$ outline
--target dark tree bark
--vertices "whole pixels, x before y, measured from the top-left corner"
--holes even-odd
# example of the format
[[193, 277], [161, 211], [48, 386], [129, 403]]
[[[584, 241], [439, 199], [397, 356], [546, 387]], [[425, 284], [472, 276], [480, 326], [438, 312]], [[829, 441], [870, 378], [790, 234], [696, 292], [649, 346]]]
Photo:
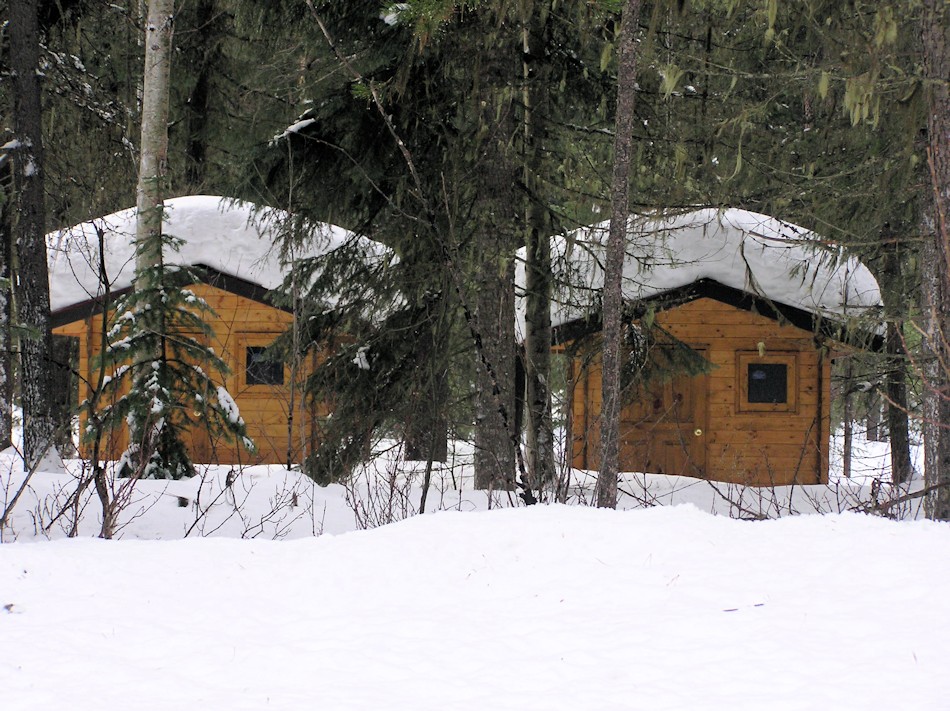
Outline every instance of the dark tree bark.
[[[883, 296], [886, 311], [889, 315], [886, 327], [885, 348], [887, 357], [884, 383], [886, 406], [887, 432], [890, 443], [892, 480], [895, 484], [905, 483], [912, 478], [912, 468], [909, 433], [907, 389], [907, 362], [903, 336], [903, 325], [906, 312], [906, 300], [900, 247], [902, 241], [888, 229], [883, 236], [884, 249], [882, 265], [885, 286]], [[877, 398], [868, 401], [869, 408], [873, 405], [877, 408]]]
[[13, 372], [12, 368], [11, 309], [11, 250], [13, 238], [13, 182], [12, 159], [7, 155], [0, 155], [0, 450], [10, 446], [12, 438]]
[[950, 437], [946, 428], [950, 420], [950, 400], [947, 385], [950, 350], [947, 346], [946, 313], [941, 309], [950, 308], [950, 304], [937, 267], [939, 263], [937, 240], [932, 238], [936, 231], [932, 210], [924, 210], [921, 230], [924, 240], [921, 252], [923, 307], [922, 371], [923, 379], [922, 406], [922, 420], [924, 440], [924, 466], [925, 488], [932, 492], [925, 498], [925, 510], [928, 517], [938, 520], [950, 520]]
[[472, 214], [475, 223], [475, 326], [481, 345], [476, 347], [477, 368], [475, 454], [475, 487], [513, 489], [515, 485], [518, 434], [515, 429], [515, 366], [517, 355], [515, 336], [514, 283], [515, 253], [520, 241], [523, 198], [519, 185], [522, 174], [522, 160], [516, 148], [516, 137], [519, 126], [511, 80], [521, 72], [521, 39], [503, 22], [487, 37], [479, 60], [473, 109], [478, 118], [475, 144], [476, 156], [473, 173], [477, 187]]
[[892, 474], [892, 483], [899, 484], [910, 481], [912, 474], [908, 419], [908, 410], [906, 382], [906, 359], [903, 343], [901, 322], [891, 322], [887, 323], [886, 346], [888, 357], [888, 365], [886, 381], [888, 437], [890, 443]]
[[524, 181], [527, 191], [526, 232], [524, 368], [525, 373], [526, 459], [528, 485], [539, 491], [551, 485], [555, 479], [554, 444], [551, 393], [551, 348], [552, 336], [551, 313], [552, 270], [550, 241], [552, 229], [548, 210], [544, 198], [540, 173], [543, 168], [546, 133], [545, 121], [551, 89], [551, 63], [540, 58], [546, 50], [549, 39], [547, 6], [543, 3], [528, 3], [525, 9], [523, 54], [525, 157]]
[[79, 353], [79, 338], [55, 335], [53, 337], [51, 354], [53, 386], [51, 390], [52, 396], [52, 409], [55, 426], [55, 445], [58, 451], [65, 456], [75, 456], [76, 452], [72, 441], [72, 418], [78, 407], [78, 382], [75, 376]]
[[880, 397], [877, 392], [872, 390], [865, 399], [866, 419], [866, 437], [868, 441], [883, 442], [887, 440], [887, 433], [883, 430], [882, 423], [882, 405]]
[[950, 82], [950, 4], [943, 0], [924, 0], [921, 30], [925, 87], [928, 99], [927, 161], [931, 180], [928, 195], [931, 209], [924, 211], [933, 238], [922, 262], [924, 269], [925, 306], [929, 322], [926, 344], [933, 356], [925, 397], [926, 441], [926, 485], [934, 488], [926, 503], [928, 516], [938, 520], [950, 520], [950, 365], [950, 230]]
[[852, 473], [852, 462], [854, 422], [853, 393], [853, 359], [851, 355], [846, 355], [843, 388], [844, 393], [843, 398], [843, 455], [842, 462], [843, 474], [844, 478], [850, 478]]
[[475, 485], [478, 489], [501, 488], [514, 489], [516, 465], [514, 418], [515, 408], [515, 372], [516, 353], [514, 327], [514, 263], [511, 246], [486, 235], [483, 242], [494, 258], [482, 260], [476, 279], [476, 328], [481, 341], [478, 364], [476, 404], [475, 451], [474, 459]]
[[217, 19], [221, 13], [217, 0], [199, 0], [194, 9], [194, 30], [198, 38], [196, 74], [194, 85], [184, 105], [185, 118], [184, 127], [187, 136], [185, 149], [186, 153], [185, 180], [192, 191], [200, 192], [207, 178], [207, 152], [209, 140], [209, 117], [215, 109], [213, 105], [212, 76], [221, 60], [221, 34]]
[[629, 179], [632, 157], [636, 94], [637, 70], [636, 34], [639, 22], [640, 0], [627, 0], [624, 7], [620, 31], [616, 121], [611, 194], [611, 217], [605, 257], [603, 299], [602, 406], [600, 428], [601, 464], [596, 489], [596, 503], [598, 507], [617, 508], [617, 480], [619, 468], [621, 391], [620, 376], [621, 367], [622, 313], [622, 277], [629, 211]]
[[36, 465], [54, 442], [54, 424], [51, 409], [50, 349], [52, 343], [45, 234], [44, 162], [41, 117], [38, 17], [36, 0], [10, 0], [10, 66], [13, 77], [13, 105], [14, 131], [17, 144], [14, 173], [15, 191], [14, 235], [18, 269], [15, 284], [15, 302], [18, 321], [29, 333], [20, 341], [20, 375], [24, 428], [24, 461], [28, 469]]
[[[416, 361], [420, 371], [416, 380], [420, 385], [420, 391], [413, 395], [417, 405], [410, 420], [406, 422], [406, 460], [427, 461], [429, 473], [432, 462], [446, 462], [448, 454], [448, 430], [446, 406], [450, 396], [448, 374], [448, 331], [446, 325], [449, 308], [446, 295], [450, 292], [446, 283], [441, 296], [426, 303], [426, 319], [413, 334], [417, 347]], [[429, 482], [424, 482], [426, 490]]]

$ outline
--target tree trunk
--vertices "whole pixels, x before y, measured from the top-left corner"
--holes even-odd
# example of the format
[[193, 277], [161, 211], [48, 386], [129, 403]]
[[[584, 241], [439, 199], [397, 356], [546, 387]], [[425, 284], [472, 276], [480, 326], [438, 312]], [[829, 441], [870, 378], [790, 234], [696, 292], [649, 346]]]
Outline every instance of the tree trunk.
[[193, 88], [185, 104], [185, 129], [187, 137], [185, 178], [191, 191], [197, 193], [202, 191], [207, 175], [207, 151], [209, 140], [209, 117], [215, 108], [212, 104], [212, 77], [215, 70], [221, 68], [215, 66], [220, 60], [220, 29], [216, 19], [221, 12], [216, 0], [199, 0], [195, 8], [194, 27], [199, 29], [200, 40], [197, 66], [193, 68], [198, 71]]
[[866, 438], [868, 441], [883, 442], [887, 440], [887, 433], [883, 431], [882, 422], [882, 406], [879, 394], [875, 390], [871, 390], [865, 399], [866, 419]]
[[53, 380], [52, 395], [52, 410], [55, 427], [55, 445], [58, 451], [65, 456], [74, 457], [76, 453], [72, 438], [72, 418], [78, 407], [78, 383], [75, 376], [76, 370], [73, 366], [78, 365], [79, 338], [55, 335], [52, 340], [51, 361], [51, 376]]
[[524, 39], [523, 54], [525, 157], [524, 179], [527, 192], [526, 221], [525, 306], [524, 361], [526, 420], [526, 457], [528, 485], [538, 491], [551, 487], [555, 480], [554, 443], [551, 392], [551, 352], [552, 338], [551, 311], [552, 271], [550, 242], [552, 229], [547, 205], [542, 192], [541, 173], [545, 149], [547, 102], [550, 92], [550, 62], [540, 58], [547, 48], [548, 5], [544, 3], [529, 3], [525, 6], [529, 16], [524, 18]]
[[925, 309], [930, 321], [926, 341], [932, 355], [930, 377], [926, 395], [925, 412], [927, 421], [926, 486], [935, 488], [926, 501], [928, 516], [938, 520], [950, 520], [950, 434], [947, 430], [950, 425], [950, 319], [950, 85], [947, 80], [950, 75], [950, 5], [944, 0], [925, 0], [922, 18], [923, 68], [928, 101], [928, 118], [927, 155], [931, 181], [928, 197], [931, 209], [924, 209], [933, 238], [930, 242], [933, 246], [922, 261], [925, 271]]
[[852, 473], [852, 460], [854, 425], [854, 376], [853, 354], [845, 354], [844, 359], [842, 381], [840, 386], [842, 409], [842, 432], [843, 436], [842, 447], [842, 474], [844, 478], [850, 478]]
[[[137, 197], [135, 290], [141, 294], [156, 293], [162, 288], [164, 199], [167, 177], [168, 126], [171, 50], [173, 27], [174, 0], [149, 0], [145, 29], [145, 49], [142, 94], [141, 133]], [[136, 325], [137, 335], [146, 334], [141, 352], [134, 355], [137, 362], [133, 367], [131, 389], [137, 400], [128, 415], [131, 471], [126, 472], [133, 476], [142, 476], [148, 463], [156, 452], [163, 468], [169, 465], [167, 451], [180, 449], [169, 438], [171, 423], [152, 406], [143, 405], [149, 387], [148, 380], [161, 377], [169, 368], [165, 358], [166, 334], [164, 296], [162, 302], [151, 304], [148, 326]], [[103, 526], [103, 538], [112, 534]], [[107, 505], [100, 490], [104, 512]]]
[[0, 194], [2, 198], [0, 205], [0, 449], [5, 449], [11, 445], [12, 437], [13, 376], [11, 353], [12, 349], [11, 326], [11, 275], [13, 232], [13, 183], [12, 160], [7, 156], [0, 155]]
[[[168, 129], [171, 52], [173, 29], [174, 0], [149, 0], [145, 34], [145, 58], [143, 78], [140, 158], [137, 188], [136, 253], [135, 289], [140, 292], [156, 285], [150, 282], [163, 264], [163, 235], [164, 201], [167, 178]], [[151, 356], [155, 361], [163, 358], [164, 320], [157, 326], [159, 340]], [[130, 433], [131, 442], [142, 443], [146, 441], [143, 432]]]
[[602, 407], [600, 427], [601, 463], [596, 489], [596, 502], [599, 507], [617, 508], [617, 479], [619, 470], [621, 390], [620, 380], [623, 300], [622, 302], [622, 277], [629, 211], [629, 176], [632, 162], [633, 128], [635, 113], [637, 71], [636, 35], [639, 22], [640, 0], [626, 0], [620, 30], [616, 124], [611, 193], [611, 217], [605, 257], [603, 299]]
[[444, 283], [441, 297], [426, 302], [426, 318], [412, 334], [417, 344], [415, 358], [418, 370], [416, 380], [419, 390], [414, 394], [415, 406], [411, 419], [406, 422], [405, 455], [407, 460], [426, 461], [430, 472], [432, 461], [445, 462], [448, 457], [448, 427], [446, 410], [450, 395], [448, 372], [448, 311], [450, 307], [446, 296], [449, 292], [449, 285]]
[[887, 325], [886, 346], [888, 357], [888, 364], [886, 380], [887, 408], [887, 428], [891, 454], [892, 480], [894, 484], [901, 484], [910, 481], [912, 474], [908, 418], [908, 410], [906, 380], [906, 363], [902, 335], [902, 322], [889, 321]]
[[476, 74], [475, 109], [479, 118], [475, 149], [474, 178], [478, 187], [473, 210], [475, 248], [476, 330], [482, 346], [477, 348], [477, 370], [475, 453], [475, 485], [479, 488], [514, 488], [518, 439], [515, 427], [515, 364], [517, 356], [514, 325], [514, 258], [521, 234], [519, 224], [523, 216], [523, 194], [517, 189], [523, 173], [515, 139], [520, 126], [515, 115], [515, 97], [512, 81], [521, 71], [521, 37], [512, 33], [507, 23], [501, 23], [485, 39]]
[[162, 226], [165, 186], [167, 171], [169, 91], [174, 0], [150, 0], [146, 25], [145, 65], [143, 79], [140, 160], [137, 190], [137, 213], [136, 236], [137, 248], [136, 267], [139, 274], [162, 263]]
[[514, 372], [516, 353], [514, 333], [514, 262], [511, 254], [505, 254], [503, 245], [496, 242], [491, 249], [494, 255], [492, 259], [482, 260], [477, 278], [476, 323], [482, 345], [477, 374], [475, 448], [474, 463], [476, 488], [483, 489], [496, 488], [513, 489], [516, 469], [514, 418], [515, 407]]
[[47, 261], [45, 239], [44, 164], [41, 116], [39, 50], [37, 2], [29, 0], [11, 0], [9, 7], [10, 61], [13, 78], [13, 100], [14, 132], [18, 143], [14, 174], [16, 197], [14, 233], [18, 267], [15, 300], [18, 322], [29, 332], [20, 342], [20, 367], [21, 395], [24, 423], [24, 461], [26, 469], [34, 467], [53, 444], [54, 424], [51, 409], [50, 349], [51, 335]]
[[[890, 442], [892, 477], [893, 483], [900, 484], [910, 481], [912, 473], [909, 433], [907, 391], [906, 383], [907, 367], [903, 336], [903, 325], [906, 314], [906, 289], [903, 274], [899, 235], [887, 230], [883, 236], [883, 253], [882, 270], [883, 282], [882, 294], [886, 312], [888, 316], [885, 339], [886, 363], [884, 385], [886, 402], [887, 435]], [[877, 407], [877, 398], [868, 404]]]
[[925, 499], [925, 513], [930, 518], [938, 520], [950, 520], [950, 434], [947, 429], [950, 418], [950, 399], [947, 386], [950, 351], [947, 347], [946, 312], [940, 312], [944, 308], [950, 308], [938, 269], [937, 240], [927, 238], [935, 233], [935, 225], [931, 210], [925, 210], [922, 228], [923, 246], [921, 251], [923, 331], [922, 346], [923, 353], [922, 366], [922, 417], [924, 444], [924, 470], [925, 488], [932, 491]]

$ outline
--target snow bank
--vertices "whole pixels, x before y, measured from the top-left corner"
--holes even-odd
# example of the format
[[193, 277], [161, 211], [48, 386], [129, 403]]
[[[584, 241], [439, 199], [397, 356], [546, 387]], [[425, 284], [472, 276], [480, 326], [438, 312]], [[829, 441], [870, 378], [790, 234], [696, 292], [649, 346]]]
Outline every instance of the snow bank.
[[739, 522], [682, 507], [619, 512], [578, 507], [540, 506], [476, 514], [440, 513], [365, 532], [290, 542], [203, 540], [170, 542], [77, 540], [0, 546], [0, 626], [5, 654], [0, 656], [0, 682], [6, 711], [70, 707], [73, 711], [200, 709], [390, 709], [477, 711], [660, 709], [880, 710], [945, 708], [948, 684], [944, 668], [950, 649], [950, 575], [950, 527], [927, 522], [897, 523], [857, 515], [807, 516], [760, 523]]
[[[825, 316], [855, 315], [881, 303], [880, 289], [868, 269], [839, 250], [829, 250], [814, 233], [771, 217], [738, 209], [706, 209], [669, 217], [634, 217], [629, 222], [623, 281], [624, 297], [630, 300], [646, 299], [706, 279], [787, 305]], [[551, 311], [554, 325], [562, 325], [597, 310], [603, 283], [604, 248], [609, 228], [609, 220], [551, 240], [557, 286]], [[524, 285], [523, 263], [519, 269], [519, 283]], [[523, 330], [523, 304], [518, 324]]]

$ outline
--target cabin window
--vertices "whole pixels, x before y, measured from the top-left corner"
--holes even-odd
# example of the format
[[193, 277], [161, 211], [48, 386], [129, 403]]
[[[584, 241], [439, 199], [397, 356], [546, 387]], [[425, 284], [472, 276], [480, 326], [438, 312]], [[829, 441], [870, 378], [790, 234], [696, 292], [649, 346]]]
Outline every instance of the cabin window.
[[775, 404], [786, 403], [788, 398], [787, 387], [788, 378], [787, 365], [783, 363], [749, 363], [747, 375], [748, 379], [748, 402], [753, 403], [770, 403]]
[[797, 355], [792, 353], [785, 353], [761, 355], [757, 352], [737, 353], [738, 407], [739, 412], [791, 412], [795, 410], [797, 398]]
[[266, 346], [246, 346], [246, 384], [250, 386], [254, 385], [277, 386], [284, 384], [284, 364], [272, 354], [268, 352]]

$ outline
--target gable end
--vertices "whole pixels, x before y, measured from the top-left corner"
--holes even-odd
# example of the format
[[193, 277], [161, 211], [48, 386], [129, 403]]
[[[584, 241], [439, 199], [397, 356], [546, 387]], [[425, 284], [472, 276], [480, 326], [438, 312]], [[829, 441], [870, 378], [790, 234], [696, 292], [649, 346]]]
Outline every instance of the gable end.
[[[197, 264], [192, 267], [200, 282], [285, 312], [291, 313], [291, 309], [274, 305], [268, 298], [269, 290], [254, 282], [223, 272], [204, 264]], [[99, 314], [104, 310], [101, 298], [85, 300], [57, 310], [51, 314], [52, 329]], [[110, 295], [113, 302], [132, 291], [133, 286], [112, 291]]]
[[[857, 340], [875, 350], [879, 350], [884, 346], [880, 335], [850, 334], [845, 324], [821, 317], [808, 311], [760, 297], [745, 291], [730, 287], [710, 279], [702, 279], [688, 285], [646, 298], [633, 305], [632, 318], [640, 318], [651, 308], [661, 312], [672, 309], [702, 298], [708, 298], [739, 309], [758, 314], [784, 324], [788, 324], [810, 333], [842, 343]], [[601, 330], [603, 324], [600, 312], [562, 324], [553, 329], [552, 339], [553, 345], [559, 345]]]

